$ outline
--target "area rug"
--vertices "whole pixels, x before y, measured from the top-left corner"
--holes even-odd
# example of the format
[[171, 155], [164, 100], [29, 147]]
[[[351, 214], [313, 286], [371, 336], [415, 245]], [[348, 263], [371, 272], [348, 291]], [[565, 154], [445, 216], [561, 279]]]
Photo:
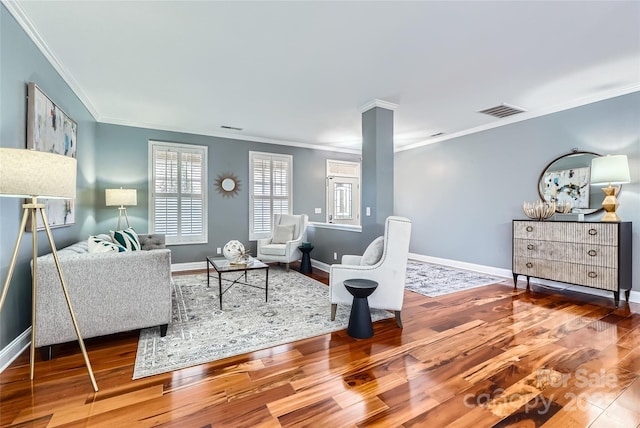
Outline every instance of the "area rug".
[[[236, 284], [223, 294], [223, 309], [220, 309], [217, 277], [211, 276], [211, 288], [207, 287], [206, 274], [175, 276], [173, 295], [173, 318], [165, 337], [160, 337], [159, 327], [141, 330], [133, 376], [136, 379], [230, 357], [340, 330], [346, 329], [351, 307], [339, 307], [335, 321], [330, 321], [329, 287], [297, 272], [274, 267], [269, 269], [269, 295], [266, 303], [264, 290]], [[265, 271], [248, 272], [247, 283], [263, 286]], [[223, 289], [229, 286], [241, 273], [223, 273]], [[390, 312], [372, 309], [372, 321], [392, 317]]]
[[504, 278], [497, 277], [471, 271], [458, 269], [445, 266], [412, 260], [408, 260], [405, 288], [407, 289], [429, 297], [434, 297], [491, 284], [498, 282], [502, 282]]

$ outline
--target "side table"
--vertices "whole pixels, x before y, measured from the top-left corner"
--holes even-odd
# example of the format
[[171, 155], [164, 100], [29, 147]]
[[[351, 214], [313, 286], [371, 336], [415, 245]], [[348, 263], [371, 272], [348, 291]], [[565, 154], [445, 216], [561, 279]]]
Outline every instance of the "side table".
[[363, 339], [373, 337], [373, 330], [368, 300], [368, 296], [374, 292], [378, 285], [376, 281], [365, 279], [348, 279], [343, 282], [347, 290], [353, 295], [353, 299], [347, 332], [351, 337]]
[[298, 249], [302, 252], [302, 256], [300, 268], [300, 273], [307, 274], [312, 273], [312, 268], [310, 258], [310, 252], [314, 249], [313, 244], [308, 246], [299, 246]]

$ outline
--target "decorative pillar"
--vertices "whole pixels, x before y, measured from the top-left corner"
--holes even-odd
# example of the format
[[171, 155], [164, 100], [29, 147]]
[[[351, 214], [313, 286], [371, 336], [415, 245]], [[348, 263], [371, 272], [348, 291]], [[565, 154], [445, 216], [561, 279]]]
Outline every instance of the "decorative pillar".
[[361, 207], [362, 242], [363, 250], [376, 237], [384, 234], [384, 224], [387, 217], [393, 215], [394, 201], [394, 162], [393, 139], [393, 111], [397, 108], [396, 104], [380, 100], [374, 100], [361, 108], [362, 114], [362, 129], [363, 141], [362, 146]]

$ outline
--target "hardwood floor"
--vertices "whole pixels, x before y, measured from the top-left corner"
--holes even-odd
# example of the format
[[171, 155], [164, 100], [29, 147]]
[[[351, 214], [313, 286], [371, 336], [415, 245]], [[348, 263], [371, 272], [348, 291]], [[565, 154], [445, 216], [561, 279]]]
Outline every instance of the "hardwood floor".
[[[342, 331], [191, 368], [131, 381], [139, 332], [87, 340], [87, 347], [100, 391], [94, 395], [77, 344], [58, 346], [54, 360], [36, 362], [36, 380], [29, 382], [28, 349], [0, 376], [0, 425], [18, 427], [88, 426], [265, 427], [314, 426], [331, 427], [374, 426], [387, 427], [638, 427], [640, 423], [640, 305], [623, 303], [615, 310], [611, 299], [564, 291], [561, 295], [534, 285], [529, 293], [520, 288], [514, 292], [510, 280], [497, 284], [434, 298], [430, 298], [406, 291], [403, 315], [404, 329], [398, 329], [393, 318], [374, 323], [375, 336], [368, 340], [355, 340]], [[326, 276], [319, 273], [314, 277], [326, 283]]]

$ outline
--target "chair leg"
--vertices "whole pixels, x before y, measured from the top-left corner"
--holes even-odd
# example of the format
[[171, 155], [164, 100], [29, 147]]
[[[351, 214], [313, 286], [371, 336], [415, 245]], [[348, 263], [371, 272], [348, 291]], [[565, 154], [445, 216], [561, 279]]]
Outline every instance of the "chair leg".
[[333, 320], [334, 322], [337, 309], [337, 304], [331, 304], [331, 316], [330, 318], [332, 322]]
[[401, 319], [401, 311], [395, 311], [395, 317], [397, 326], [402, 329], [403, 327]]
[[286, 263], [286, 272], [289, 272], [289, 263]]

